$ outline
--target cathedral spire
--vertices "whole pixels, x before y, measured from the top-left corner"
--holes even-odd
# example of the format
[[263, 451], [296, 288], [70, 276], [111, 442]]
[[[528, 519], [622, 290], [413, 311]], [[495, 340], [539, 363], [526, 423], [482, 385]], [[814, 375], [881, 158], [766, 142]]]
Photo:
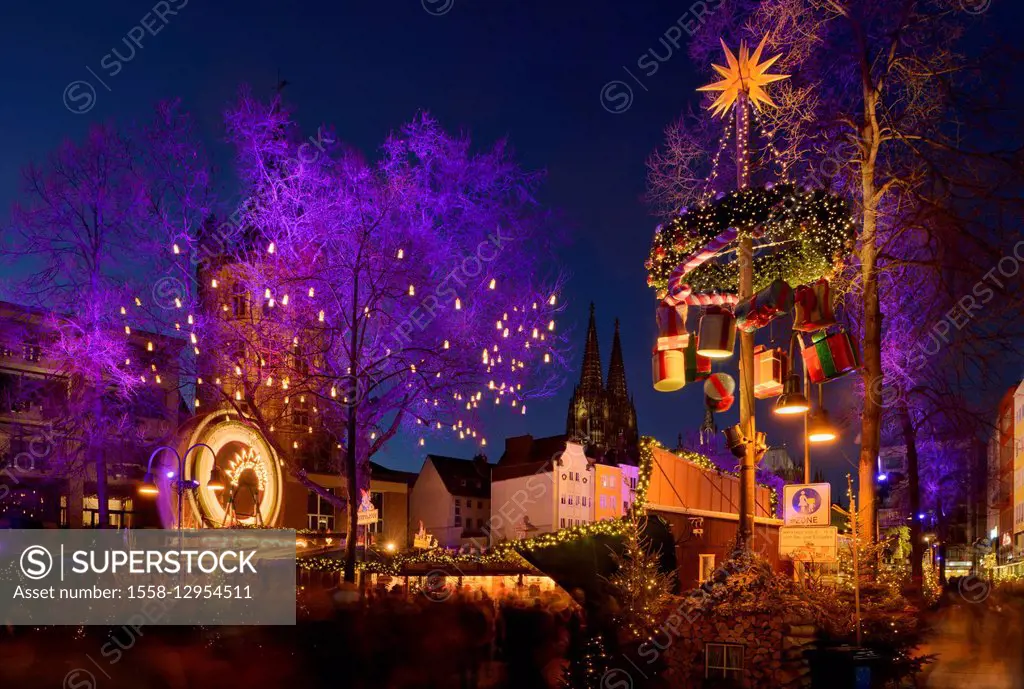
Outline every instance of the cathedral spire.
[[613, 403], [629, 404], [629, 397], [620, 337], [619, 319], [616, 319], [608, 377], [607, 392]]
[[591, 302], [588, 328], [584, 355], [579, 386], [580, 393], [587, 394], [600, 394], [604, 388], [596, 325], [594, 304]]

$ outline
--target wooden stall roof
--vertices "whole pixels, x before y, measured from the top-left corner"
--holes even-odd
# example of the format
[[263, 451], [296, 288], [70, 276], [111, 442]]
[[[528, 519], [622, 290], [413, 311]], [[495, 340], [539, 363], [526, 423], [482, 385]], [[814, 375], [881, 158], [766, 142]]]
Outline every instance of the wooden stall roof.
[[[738, 520], [740, 487], [738, 478], [703, 468], [664, 449], [653, 448], [653, 463], [647, 495], [647, 508], [655, 510]], [[755, 490], [755, 520], [760, 523], [782, 523], [770, 511], [770, 489], [758, 485]]]

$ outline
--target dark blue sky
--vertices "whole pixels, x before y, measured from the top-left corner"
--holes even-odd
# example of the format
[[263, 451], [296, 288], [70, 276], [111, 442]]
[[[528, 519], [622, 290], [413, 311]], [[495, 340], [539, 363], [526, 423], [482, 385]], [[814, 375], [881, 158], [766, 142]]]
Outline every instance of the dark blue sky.
[[[266, 96], [281, 76], [291, 83], [285, 93], [303, 129], [313, 132], [322, 121], [334, 124], [341, 138], [368, 152], [419, 109], [429, 109], [448, 129], [465, 129], [481, 144], [508, 137], [524, 165], [549, 171], [544, 200], [565, 215], [572, 240], [563, 257], [573, 276], [568, 288], [569, 322], [580, 345], [573, 362], [578, 367], [589, 301], [595, 301], [606, 369], [614, 316], [620, 316], [630, 389], [635, 394], [641, 432], [673, 444], [677, 433], [695, 430], [702, 420], [702, 394], [696, 385], [666, 396], [651, 389], [650, 368], [654, 299], [645, 282], [644, 261], [655, 222], [640, 198], [645, 188], [645, 158], [661, 140], [663, 127], [698, 98], [693, 89], [708, 77], [705, 67], [691, 64], [684, 43], [649, 77], [636, 68], [637, 59], [652, 47], [666, 54], [659, 40], [681, 17], [688, 19], [692, 2], [673, 2], [413, 0], [334, 1], [206, 0], [63, 2], [6, 2], [0, 12], [0, 56], [8, 69], [0, 111], [0, 207], [8, 207], [17, 194], [19, 169], [56, 147], [64, 137], [79, 138], [94, 121], [142, 119], [154, 101], [178, 95], [198, 121], [223, 170], [229, 153], [220, 142], [222, 112], [242, 82]], [[570, 385], [556, 399], [530, 406], [530, 415], [488, 418], [491, 458], [498, 456], [503, 436], [529, 432], [537, 436], [563, 432]], [[815, 453], [836, 481], [855, 457], [852, 430], [843, 447]], [[612, 79], [630, 83], [634, 97], [623, 113], [608, 113], [599, 96]], [[418, 469], [423, 450], [400, 441], [383, 461], [400, 468]], [[155, 35], [144, 34], [133, 57], [122, 41], [155, 5], [167, 20], [146, 19]], [[758, 412], [771, 443], [795, 437], [795, 421], [782, 426], [768, 418], [767, 408]], [[472, 446], [432, 443], [426, 450], [468, 455]], [[108, 55], [116, 47], [124, 59], [116, 75]], [[607, 105], [620, 108], [626, 104], [620, 85]], [[95, 104], [83, 115], [68, 109], [89, 105], [90, 88], [95, 90]], [[233, 192], [230, 175], [221, 176], [222, 189]], [[735, 421], [735, 410], [720, 421], [720, 427]], [[643, 83], [632, 81], [624, 65]]]

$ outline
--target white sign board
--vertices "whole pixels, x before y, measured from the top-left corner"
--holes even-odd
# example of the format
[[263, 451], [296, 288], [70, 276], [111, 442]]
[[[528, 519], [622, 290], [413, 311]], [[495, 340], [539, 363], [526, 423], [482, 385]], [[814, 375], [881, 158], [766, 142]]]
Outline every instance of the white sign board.
[[828, 563], [835, 562], [837, 558], [837, 551], [838, 533], [836, 527], [806, 527], [784, 526], [779, 528], [779, 553], [781, 558], [816, 563]]
[[812, 484], [788, 484], [784, 486], [783, 496], [784, 502], [784, 524], [788, 526], [805, 526], [826, 527], [830, 525], [831, 501], [831, 487], [829, 483], [814, 483]]

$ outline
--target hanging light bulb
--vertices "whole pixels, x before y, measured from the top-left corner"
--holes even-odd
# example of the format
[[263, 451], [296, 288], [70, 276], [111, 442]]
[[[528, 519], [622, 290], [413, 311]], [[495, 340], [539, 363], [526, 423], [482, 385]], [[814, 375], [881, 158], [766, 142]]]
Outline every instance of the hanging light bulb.
[[449, 344], [449, 340], [445, 339], [443, 343], [443, 349], [448, 350], [450, 346]]
[[457, 297], [455, 301], [455, 310], [461, 310], [462, 306], [461, 301], [461, 299]]
[[492, 277], [489, 283], [489, 289], [494, 290], [496, 287], [496, 279]]
[[549, 305], [555, 305], [556, 303], [556, 295], [552, 294], [549, 299]]
[[218, 288], [218, 281], [216, 278], [212, 278], [211, 281], [211, 288], [215, 289]]
[[315, 289], [311, 286], [308, 291], [308, 297], [310, 298], [314, 298], [315, 294]]
[[400, 260], [404, 258], [404, 249], [400, 248], [397, 251], [396, 258]]
[[267, 249], [268, 254], [274, 254], [276, 250], [276, 245], [274, 242], [270, 242]]
[[409, 284], [408, 295], [410, 296], [415, 296], [415, 288], [413, 284]]
[[174, 243], [172, 247], [173, 254], [177, 255], [180, 254], [180, 249], [178, 244]]
[[552, 332], [555, 328], [555, 322], [554, 320], [550, 320], [548, 326], [548, 330]]

